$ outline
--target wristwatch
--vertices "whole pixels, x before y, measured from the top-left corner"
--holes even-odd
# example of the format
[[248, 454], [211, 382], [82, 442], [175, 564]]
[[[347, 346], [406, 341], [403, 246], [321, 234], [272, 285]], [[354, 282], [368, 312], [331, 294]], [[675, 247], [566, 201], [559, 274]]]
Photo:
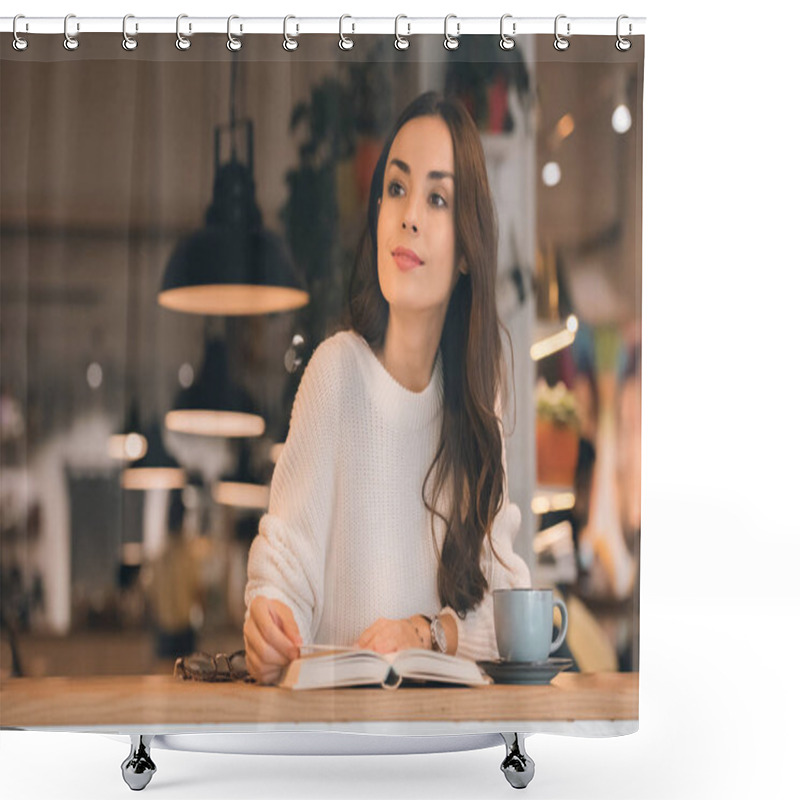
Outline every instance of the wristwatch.
[[430, 626], [431, 644], [431, 649], [435, 652], [447, 653], [447, 638], [445, 629], [438, 614], [432, 618], [425, 615], [421, 615], [427, 621]]

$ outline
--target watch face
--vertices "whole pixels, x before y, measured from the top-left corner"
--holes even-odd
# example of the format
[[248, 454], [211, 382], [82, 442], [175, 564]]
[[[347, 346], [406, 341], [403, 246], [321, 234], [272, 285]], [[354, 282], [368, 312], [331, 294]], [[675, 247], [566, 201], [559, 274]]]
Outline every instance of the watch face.
[[432, 622], [431, 629], [432, 639], [436, 650], [444, 653], [447, 649], [447, 641], [444, 627], [440, 620], [437, 618]]

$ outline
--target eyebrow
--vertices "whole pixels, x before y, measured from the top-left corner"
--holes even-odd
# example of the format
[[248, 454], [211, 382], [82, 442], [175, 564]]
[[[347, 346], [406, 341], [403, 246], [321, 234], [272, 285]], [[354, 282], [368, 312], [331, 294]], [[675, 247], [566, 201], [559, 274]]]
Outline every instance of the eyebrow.
[[[455, 182], [455, 179], [453, 174], [449, 172], [436, 170], [433, 170], [428, 173], [428, 178], [433, 180], [449, 178]], [[395, 158], [390, 162], [390, 166], [395, 165], [400, 169], [407, 174], [411, 173], [410, 167], [400, 159]]]

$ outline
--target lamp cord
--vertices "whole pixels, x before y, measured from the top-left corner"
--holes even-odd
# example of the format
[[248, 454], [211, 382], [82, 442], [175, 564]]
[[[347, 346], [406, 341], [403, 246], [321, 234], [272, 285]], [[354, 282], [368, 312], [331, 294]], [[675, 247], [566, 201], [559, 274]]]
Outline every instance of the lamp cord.
[[232, 161], [237, 161], [236, 140], [235, 130], [236, 120], [236, 91], [238, 64], [238, 54], [235, 52], [232, 53], [231, 78], [230, 97], [230, 123], [231, 129], [230, 133], [231, 139], [231, 149]]

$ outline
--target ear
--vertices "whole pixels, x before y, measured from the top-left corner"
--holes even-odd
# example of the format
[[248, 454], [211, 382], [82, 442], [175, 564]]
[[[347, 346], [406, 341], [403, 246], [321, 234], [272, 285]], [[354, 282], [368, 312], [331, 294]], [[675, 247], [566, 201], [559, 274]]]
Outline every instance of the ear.
[[465, 275], [469, 272], [465, 257], [462, 256], [459, 262], [458, 268], [461, 273]]

